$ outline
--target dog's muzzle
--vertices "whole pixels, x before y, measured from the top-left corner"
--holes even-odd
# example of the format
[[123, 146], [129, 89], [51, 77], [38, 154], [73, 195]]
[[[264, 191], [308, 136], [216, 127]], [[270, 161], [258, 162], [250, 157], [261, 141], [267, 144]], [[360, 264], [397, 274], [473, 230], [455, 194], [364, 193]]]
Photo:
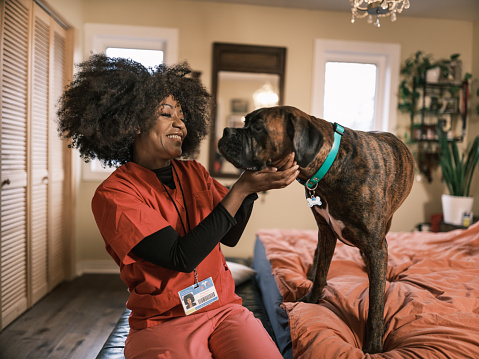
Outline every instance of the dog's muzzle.
[[266, 165], [254, 159], [254, 151], [251, 138], [246, 134], [244, 133], [244, 129], [232, 128], [225, 128], [223, 132], [223, 136], [218, 143], [218, 150], [225, 158], [228, 161], [238, 168], [246, 170], [257, 171], [263, 169]]

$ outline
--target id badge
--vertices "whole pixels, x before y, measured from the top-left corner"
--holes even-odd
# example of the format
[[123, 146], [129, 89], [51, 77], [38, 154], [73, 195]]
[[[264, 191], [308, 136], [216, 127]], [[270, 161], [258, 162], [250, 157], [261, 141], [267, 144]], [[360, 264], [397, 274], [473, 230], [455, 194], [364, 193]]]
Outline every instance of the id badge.
[[218, 296], [213, 282], [211, 277], [210, 277], [198, 283], [184, 289], [178, 292], [185, 314], [189, 315], [218, 300]]

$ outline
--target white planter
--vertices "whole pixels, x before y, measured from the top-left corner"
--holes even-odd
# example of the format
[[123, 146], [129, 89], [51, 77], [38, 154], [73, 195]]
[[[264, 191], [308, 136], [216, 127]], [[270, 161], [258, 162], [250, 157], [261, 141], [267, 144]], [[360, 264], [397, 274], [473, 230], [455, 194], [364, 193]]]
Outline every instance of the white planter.
[[443, 194], [442, 197], [443, 219], [444, 223], [455, 225], [462, 226], [463, 222], [463, 216], [465, 212], [471, 212], [472, 210], [474, 197], [468, 197], [454, 196]]

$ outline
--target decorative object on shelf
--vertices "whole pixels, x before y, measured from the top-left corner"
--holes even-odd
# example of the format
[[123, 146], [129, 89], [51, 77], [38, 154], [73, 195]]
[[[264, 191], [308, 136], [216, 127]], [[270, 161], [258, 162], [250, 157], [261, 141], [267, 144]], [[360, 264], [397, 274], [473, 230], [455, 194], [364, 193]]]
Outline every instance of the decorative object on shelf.
[[409, 0], [350, 0], [352, 15], [351, 22], [354, 23], [357, 18], [361, 18], [368, 17], [367, 23], [374, 23], [374, 26], [380, 27], [380, 17], [386, 17], [390, 16], [392, 22], [396, 21], [397, 17], [397, 13], [401, 13], [404, 9], [408, 9], [410, 6]]
[[444, 131], [438, 127], [437, 133], [440, 151], [438, 154], [444, 180], [450, 195], [442, 194], [442, 201], [444, 220], [445, 223], [456, 225], [463, 225], [464, 216], [472, 216], [473, 197], [469, 197], [470, 188], [473, 176], [479, 161], [479, 136], [476, 136], [471, 145], [469, 145], [461, 156], [455, 139], [449, 139]]
[[439, 66], [436, 66], [436, 67], [429, 69], [426, 72], [426, 82], [431, 83], [438, 83], [441, 73]]

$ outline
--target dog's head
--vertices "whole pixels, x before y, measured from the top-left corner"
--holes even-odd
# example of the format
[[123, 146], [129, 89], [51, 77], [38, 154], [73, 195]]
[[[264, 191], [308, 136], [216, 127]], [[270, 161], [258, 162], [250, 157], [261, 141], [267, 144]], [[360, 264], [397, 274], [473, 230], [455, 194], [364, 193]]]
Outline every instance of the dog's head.
[[288, 106], [277, 106], [279, 107], [264, 108], [253, 111], [246, 116], [244, 128], [224, 128], [223, 137], [219, 140], [218, 147], [221, 154], [236, 167], [249, 170], [257, 171], [262, 169], [266, 166], [294, 151], [296, 160], [300, 167], [307, 167], [313, 160], [323, 144], [323, 135], [316, 125], [312, 122], [312, 117], [296, 108]]

